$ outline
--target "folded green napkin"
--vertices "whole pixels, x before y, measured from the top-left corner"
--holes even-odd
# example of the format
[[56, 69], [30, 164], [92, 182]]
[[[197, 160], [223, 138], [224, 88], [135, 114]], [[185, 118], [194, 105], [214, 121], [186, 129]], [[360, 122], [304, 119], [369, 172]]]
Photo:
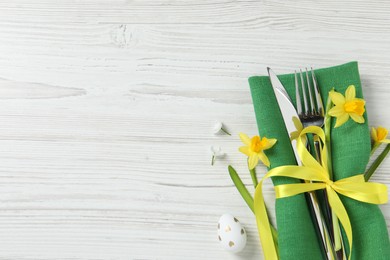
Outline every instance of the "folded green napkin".
[[[306, 202], [305, 196], [302, 194], [291, 197], [276, 200], [276, 216], [279, 239], [279, 250], [280, 259], [322, 259], [323, 256], [313, 223]], [[271, 168], [284, 165], [295, 164], [295, 158], [285, 126], [268, 76], [255, 76], [249, 78], [249, 82], [260, 136], [278, 139], [278, 143], [272, 149], [265, 151], [271, 162]], [[390, 259], [390, 243], [386, 224], [383, 215], [378, 206], [357, 201], [340, 195], [340, 196], [349, 215], [353, 232], [353, 250], [351, 259], [364, 260]], [[358, 124], [350, 119], [347, 123], [336, 129], [332, 129], [332, 156], [334, 176], [336, 180], [363, 173], [369, 160], [371, 144], [366, 111], [365, 116], [366, 120], [364, 124]], [[361, 85], [357, 62], [351, 62], [343, 65], [321, 69], [315, 71], [323, 100], [325, 105], [329, 92], [333, 87], [344, 95], [346, 88], [350, 85], [355, 85], [357, 97], [362, 97]], [[279, 75], [280, 79], [295, 104], [295, 83], [293, 74]], [[274, 177], [272, 180], [275, 185], [290, 183], [298, 183], [298, 180], [285, 177]], [[336, 120], [332, 120], [333, 127]]]

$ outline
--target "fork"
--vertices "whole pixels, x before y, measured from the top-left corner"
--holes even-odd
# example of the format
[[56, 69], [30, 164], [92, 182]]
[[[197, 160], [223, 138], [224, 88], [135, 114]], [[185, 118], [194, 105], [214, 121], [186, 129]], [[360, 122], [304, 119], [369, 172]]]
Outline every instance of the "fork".
[[[324, 109], [322, 100], [313, 68], [311, 68], [311, 76], [309, 79], [309, 73], [306, 67], [306, 88], [302, 69], [300, 69], [300, 77], [301, 87], [299, 86], [297, 73], [295, 70], [295, 79], [296, 97], [297, 111], [299, 118], [302, 123], [303, 127], [314, 126], [323, 127], [325, 118], [324, 115]], [[325, 212], [329, 227], [332, 227], [332, 216], [329, 209], [327, 197], [324, 191], [323, 195], [325, 203]], [[320, 233], [325, 244], [325, 233], [330, 236], [330, 240], [335, 243], [335, 234], [324, 229], [325, 226], [319, 224]], [[315, 140], [314, 144], [315, 156], [321, 165], [320, 146], [319, 141]], [[324, 220], [324, 218], [320, 211], [318, 203], [312, 203], [314, 213], [318, 219]], [[336, 255], [337, 259], [343, 259], [343, 250], [341, 249], [336, 251]], [[316, 200], [314, 193], [309, 193], [311, 201]], [[308, 150], [310, 150], [310, 145], [308, 141], [307, 146]], [[302, 93], [303, 99], [303, 104], [301, 101], [301, 97], [300, 93]], [[313, 85], [313, 89], [312, 87], [310, 81]]]
[[314, 95], [313, 95], [310, 82], [309, 75], [307, 68], [306, 69], [306, 73], [307, 87], [308, 93], [306, 93], [305, 87], [302, 70], [300, 70], [301, 88], [303, 95], [303, 100], [304, 110], [302, 110], [302, 107], [297, 75], [295, 71], [296, 100], [297, 104], [297, 112], [300, 119], [304, 127], [310, 126], [314, 126], [323, 127], [324, 123], [324, 111], [321, 97], [319, 91], [316, 79], [312, 67], [311, 70], [312, 79], [314, 87]]

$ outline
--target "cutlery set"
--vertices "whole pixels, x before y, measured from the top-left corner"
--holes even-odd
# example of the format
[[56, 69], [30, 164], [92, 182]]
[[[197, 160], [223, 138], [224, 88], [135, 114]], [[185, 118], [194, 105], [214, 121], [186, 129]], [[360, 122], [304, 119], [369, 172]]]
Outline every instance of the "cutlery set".
[[[296, 106], [295, 107], [286, 90], [276, 74], [268, 67], [268, 73], [286, 129], [289, 134], [297, 130], [293, 120], [294, 119], [299, 122], [304, 127], [314, 126], [323, 127], [325, 118], [324, 115], [324, 107], [314, 71], [311, 67], [310, 73], [306, 68], [305, 72], [299, 71], [294, 73]], [[337, 219], [332, 213], [328, 203], [326, 192], [321, 191], [309, 192], [305, 194], [308, 206], [320, 241], [325, 258], [341, 260], [346, 259], [344, 250], [342, 246]], [[307, 136], [307, 141], [306, 145], [308, 150], [321, 165], [321, 143], [316, 136]], [[302, 165], [301, 161], [299, 157], [295, 141], [292, 140], [292, 147], [296, 160], [297, 165]], [[322, 199], [324, 205], [321, 205], [318, 199], [319, 195]]]

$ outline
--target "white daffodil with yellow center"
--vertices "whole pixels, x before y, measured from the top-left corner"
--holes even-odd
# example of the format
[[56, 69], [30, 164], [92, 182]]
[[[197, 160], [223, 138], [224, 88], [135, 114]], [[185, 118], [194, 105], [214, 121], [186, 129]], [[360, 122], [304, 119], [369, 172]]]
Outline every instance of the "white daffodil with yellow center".
[[249, 138], [246, 134], [240, 133], [240, 138], [245, 145], [239, 148], [239, 151], [243, 153], [248, 156], [248, 166], [250, 170], [254, 169], [257, 165], [259, 160], [260, 160], [269, 168], [270, 164], [268, 157], [265, 155], [264, 150], [270, 149], [277, 141], [276, 139], [269, 139], [265, 137], [261, 138], [259, 137], [261, 136], [255, 136], [251, 138]]
[[329, 92], [329, 96], [335, 106], [329, 110], [328, 114], [333, 117], [337, 117], [335, 127], [338, 127], [347, 122], [350, 117], [357, 123], [364, 123], [365, 121], [363, 115], [365, 111], [365, 101], [362, 99], [356, 97], [356, 91], [354, 85], [350, 85], [347, 89], [344, 96], [340, 93], [333, 91]]

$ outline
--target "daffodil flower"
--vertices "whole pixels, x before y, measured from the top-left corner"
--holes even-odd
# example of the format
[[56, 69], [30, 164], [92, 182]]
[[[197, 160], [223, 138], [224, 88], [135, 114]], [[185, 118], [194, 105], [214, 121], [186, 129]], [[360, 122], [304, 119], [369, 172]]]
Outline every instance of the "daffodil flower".
[[375, 129], [373, 126], [371, 133], [371, 136], [374, 143], [374, 145], [379, 145], [382, 143], [390, 143], [390, 139], [386, 139], [387, 135], [388, 135], [388, 131], [387, 129], [383, 127], [379, 127]]
[[373, 127], [371, 131], [371, 137], [373, 142], [372, 144], [371, 155], [375, 154], [374, 153], [381, 144], [384, 143], [390, 144], [390, 139], [387, 139], [388, 131], [386, 128], [382, 127], [375, 128]]
[[240, 136], [239, 134], [241, 141], [246, 145], [239, 148], [239, 151], [243, 153], [248, 156], [248, 166], [250, 170], [254, 169], [257, 165], [259, 160], [261, 160], [268, 168], [270, 165], [269, 158], [265, 155], [264, 150], [270, 149], [278, 141], [275, 139], [269, 139], [265, 137], [261, 138], [259, 137], [261, 136], [255, 136], [251, 138], [249, 138], [246, 134], [240, 133]]
[[297, 131], [291, 132], [290, 135], [290, 139], [291, 141], [296, 139], [298, 138], [300, 134], [303, 129], [303, 126], [301, 122], [298, 117], [293, 117], [292, 120]]
[[372, 146], [371, 152], [371, 156], [374, 154], [378, 147], [383, 143], [387, 143], [387, 144], [384, 150], [382, 151], [371, 165], [369, 169], [366, 171], [365, 176], [366, 181], [368, 181], [387, 156], [389, 154], [390, 148], [390, 141], [388, 138], [387, 140], [388, 131], [387, 129], [383, 127], [379, 127], [375, 128], [373, 127], [371, 131], [371, 135], [373, 143]]
[[344, 96], [340, 93], [333, 91], [329, 92], [329, 96], [335, 106], [328, 111], [329, 115], [337, 118], [335, 128], [340, 126], [346, 122], [347, 122], [350, 117], [357, 123], [364, 123], [365, 121], [363, 115], [365, 111], [365, 101], [362, 99], [356, 97], [356, 91], [354, 85], [350, 85], [347, 89]]

